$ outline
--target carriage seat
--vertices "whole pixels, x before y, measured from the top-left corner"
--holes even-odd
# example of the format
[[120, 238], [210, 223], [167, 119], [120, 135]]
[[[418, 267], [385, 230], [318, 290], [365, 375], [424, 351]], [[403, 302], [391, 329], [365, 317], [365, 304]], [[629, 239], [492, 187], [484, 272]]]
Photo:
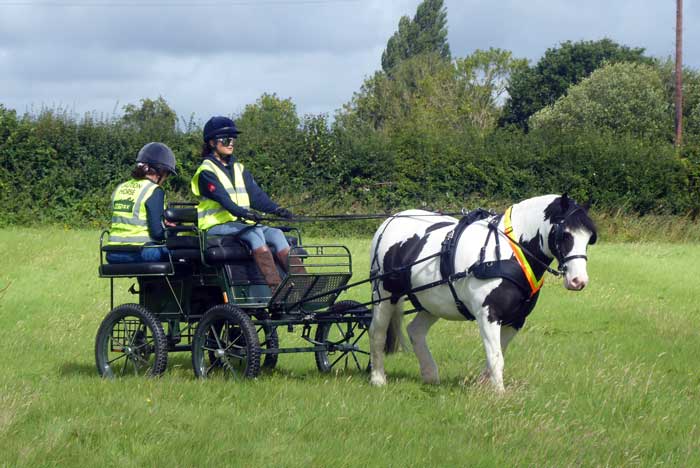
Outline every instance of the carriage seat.
[[[169, 262], [146, 262], [142, 263], [116, 263], [114, 264], [104, 263], [99, 266], [99, 275], [106, 277], [129, 277], [145, 275], [165, 275], [172, 274], [173, 270], [173, 265]], [[138, 252], [141, 248], [140, 246], [120, 245], [106, 245], [102, 247], [103, 252]]]
[[164, 218], [169, 221], [176, 223], [190, 223], [197, 224], [197, 212], [196, 207], [170, 207], [165, 210], [164, 214]]
[[[230, 236], [207, 236], [207, 247], [205, 253], [205, 261], [211, 264], [232, 263], [249, 261], [253, 260], [252, 253], [247, 245], [237, 238]], [[200, 259], [199, 238], [192, 236], [174, 236], [166, 239], [166, 244], [172, 256], [174, 261], [186, 260], [187, 259], [196, 260]], [[287, 236], [287, 240], [291, 246], [296, 246], [298, 243], [297, 237]]]
[[207, 238], [207, 247], [205, 253], [205, 260], [209, 263], [217, 264], [218, 263], [226, 263], [246, 261], [253, 259], [252, 253], [247, 245], [237, 238], [230, 236], [211, 236]]
[[[207, 248], [205, 254], [205, 260], [209, 263], [226, 263], [252, 261], [253, 255], [250, 247], [238, 238], [231, 236], [212, 236], [207, 238]], [[298, 243], [297, 237], [286, 236], [289, 245], [295, 247]]]
[[[239, 240], [229, 236], [209, 236], [207, 239], [207, 247], [205, 251], [205, 259], [207, 263], [218, 263], [244, 261], [252, 259], [252, 255], [248, 247]], [[166, 244], [174, 260], [188, 259], [197, 260], [201, 258], [200, 253], [199, 238], [192, 236], [178, 236], [166, 238]]]
[[168, 262], [149, 262], [147, 263], [133, 263], [111, 264], [102, 264], [99, 268], [99, 272], [100, 276], [111, 277], [126, 277], [150, 275], [167, 275], [172, 274], [172, 270], [173, 266]]

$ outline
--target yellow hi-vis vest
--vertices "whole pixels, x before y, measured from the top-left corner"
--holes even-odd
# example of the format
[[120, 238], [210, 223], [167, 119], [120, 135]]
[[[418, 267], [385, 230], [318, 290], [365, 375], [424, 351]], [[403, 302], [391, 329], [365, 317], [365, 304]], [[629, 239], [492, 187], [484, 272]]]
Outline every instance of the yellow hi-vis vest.
[[206, 158], [195, 172], [191, 182], [191, 189], [194, 195], [200, 199], [197, 207], [198, 221], [198, 227], [203, 230], [207, 230], [211, 227], [233, 221], [243, 222], [253, 224], [252, 221], [237, 218], [217, 202], [209, 198], [202, 196], [199, 189], [199, 176], [202, 171], [209, 171], [214, 173], [219, 182], [224, 188], [235, 204], [246, 210], [250, 208], [250, 203], [249, 196], [246, 190], [243, 176], [244, 168], [242, 164], [236, 162], [233, 166], [234, 178], [233, 184], [227, 174], [212, 161]]
[[142, 245], [148, 242], [156, 242], [150, 236], [148, 229], [147, 216], [145, 203], [150, 197], [158, 186], [157, 184], [148, 179], [137, 180], [133, 179], [119, 185], [115, 190], [112, 196], [112, 204], [113, 212], [108, 243], [112, 245]]

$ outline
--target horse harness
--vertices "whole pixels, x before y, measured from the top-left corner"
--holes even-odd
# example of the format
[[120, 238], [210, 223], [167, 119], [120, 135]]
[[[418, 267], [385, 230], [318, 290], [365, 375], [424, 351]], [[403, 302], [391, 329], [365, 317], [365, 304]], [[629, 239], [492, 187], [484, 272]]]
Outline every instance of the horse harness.
[[[512, 236], [512, 225], [510, 221], [510, 207], [503, 216], [485, 210], [479, 209], [462, 218], [453, 231], [449, 232], [442, 244], [440, 259], [440, 271], [444, 281], [448, 285], [458, 310], [467, 320], [475, 320], [474, 316], [458, 296], [454, 287], [455, 281], [466, 277], [470, 274], [479, 279], [493, 279], [498, 278], [506, 280], [518, 287], [525, 299], [520, 310], [527, 316], [535, 305], [544, 281], [543, 277], [538, 280], [535, 276], [517, 241]], [[465, 271], [455, 272], [455, 265], [456, 247], [465, 229], [474, 222], [482, 220], [489, 217], [493, 218], [487, 223], [488, 231], [484, 244], [480, 249], [479, 260]], [[503, 260], [500, 256], [500, 239], [498, 225], [505, 216], [505, 235], [514, 253], [515, 261], [508, 259]], [[486, 249], [492, 235], [494, 236], [496, 261], [485, 261]]]
[[[416, 310], [425, 310], [415, 294], [440, 285], [447, 284], [459, 312], [468, 320], [475, 320], [474, 316], [458, 296], [453, 283], [470, 275], [480, 279], [491, 279], [498, 278], [506, 280], [515, 285], [523, 295], [524, 299], [520, 312], [527, 316], [535, 306], [545, 277], [537, 279], [525, 255], [527, 253], [553, 275], [560, 276], [566, 272], [566, 262], [578, 258], [587, 259], [587, 255], [573, 255], [562, 258], [560, 248], [564, 233], [564, 224], [567, 218], [582, 208], [576, 206], [566, 212], [559, 221], [553, 223], [555, 230], [555, 242], [552, 250], [559, 263], [558, 269], [554, 270], [546, 263], [537, 258], [514, 238], [511, 220], [512, 205], [502, 216], [481, 208], [466, 213], [446, 236], [442, 243], [441, 252], [423, 258], [403, 267], [375, 277], [377, 279], [400, 273], [418, 264], [435, 257], [440, 257], [440, 271], [442, 278], [437, 281], [404, 291], [392, 292], [392, 303], [405, 294]], [[455, 272], [456, 247], [464, 231], [473, 223], [492, 217], [487, 223], [489, 231], [479, 254], [479, 260], [465, 271]], [[505, 236], [514, 252], [514, 259], [500, 259], [500, 235]], [[492, 235], [494, 236], [496, 257], [496, 261], [485, 261], [486, 249]], [[504, 221], [504, 232], [497, 228], [502, 218]], [[596, 243], [594, 238], [590, 243]]]

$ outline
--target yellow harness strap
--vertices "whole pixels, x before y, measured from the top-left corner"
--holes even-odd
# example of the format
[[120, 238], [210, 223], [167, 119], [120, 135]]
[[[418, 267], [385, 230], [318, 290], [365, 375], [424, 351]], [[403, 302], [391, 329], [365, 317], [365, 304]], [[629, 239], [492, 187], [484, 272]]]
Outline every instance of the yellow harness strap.
[[541, 288], [544, 282], [544, 276], [538, 281], [527, 260], [522, 250], [516, 242], [513, 232], [511, 217], [512, 206], [506, 210], [504, 217], [504, 222], [505, 234], [514, 253], [514, 255], [520, 266], [531, 288], [531, 293], [530, 297], [534, 296]]

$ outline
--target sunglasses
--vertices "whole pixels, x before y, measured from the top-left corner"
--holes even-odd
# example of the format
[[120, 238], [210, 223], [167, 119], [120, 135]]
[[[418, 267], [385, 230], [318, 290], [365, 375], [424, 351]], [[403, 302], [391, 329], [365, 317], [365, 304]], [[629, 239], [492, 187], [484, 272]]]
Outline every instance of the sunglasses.
[[224, 147], [232, 146], [235, 140], [235, 137], [226, 137], [222, 138], [217, 138], [215, 141], [222, 144]]

